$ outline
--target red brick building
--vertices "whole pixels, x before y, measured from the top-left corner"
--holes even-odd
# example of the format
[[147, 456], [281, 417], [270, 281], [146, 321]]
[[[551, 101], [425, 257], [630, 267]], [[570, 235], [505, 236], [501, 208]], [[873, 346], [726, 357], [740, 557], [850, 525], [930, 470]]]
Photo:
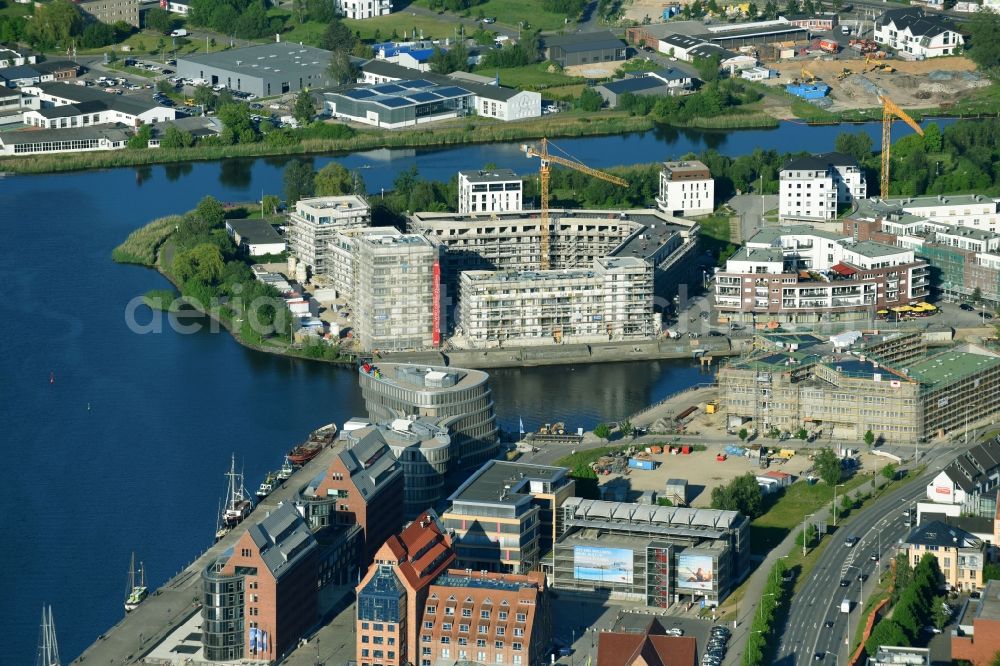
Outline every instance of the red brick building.
[[452, 661], [513, 666], [538, 666], [545, 663], [552, 634], [551, 621], [544, 574], [536, 571], [523, 575], [506, 574], [456, 569], [438, 577], [431, 586], [421, 621], [419, 652], [419, 666]]
[[309, 507], [310, 524], [316, 529], [327, 526], [360, 525], [362, 542], [360, 566], [363, 571], [369, 566], [375, 553], [403, 524], [403, 503], [404, 481], [403, 471], [386, 442], [373, 430], [361, 438], [351, 447], [339, 452], [320, 476], [316, 477], [302, 493], [302, 498]]
[[215, 661], [248, 659], [275, 661], [294, 648], [300, 638], [318, 622], [318, 545], [307, 524], [292, 504], [281, 504], [261, 521], [249, 527], [233, 546], [202, 572], [202, 639], [205, 657]]
[[358, 666], [404, 666], [418, 663], [417, 647], [421, 619], [430, 587], [436, 578], [450, 567], [456, 558], [450, 539], [440, 526], [437, 516], [432, 512], [424, 513], [397, 535], [392, 535], [376, 553], [373, 563], [357, 588], [356, 657]]
[[692, 637], [677, 637], [665, 635], [665, 630], [658, 620], [653, 618], [642, 632], [603, 632], [599, 634], [597, 666], [696, 666], [696, 640]]

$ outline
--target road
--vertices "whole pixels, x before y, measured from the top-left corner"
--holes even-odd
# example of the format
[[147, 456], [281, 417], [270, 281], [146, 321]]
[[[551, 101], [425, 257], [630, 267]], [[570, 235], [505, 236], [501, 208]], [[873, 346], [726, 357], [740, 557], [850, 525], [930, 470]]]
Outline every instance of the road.
[[[901, 512], [914, 504], [918, 497], [924, 495], [927, 482], [952, 460], [957, 451], [954, 447], [939, 446], [921, 461], [928, 466], [920, 479], [888, 493], [858, 513], [848, 525], [835, 531], [812, 571], [792, 600], [786, 625], [781, 633], [773, 664], [781, 666], [792, 666], [813, 661], [818, 653], [832, 666], [846, 662], [849, 657], [846, 643], [849, 632], [856, 632], [865, 599], [873, 590], [881, 572], [885, 570], [899, 542], [909, 530]], [[846, 598], [852, 602], [850, 614], [840, 612], [841, 601]], [[861, 540], [851, 549], [843, 543], [848, 536], [856, 536]], [[867, 581], [858, 581], [859, 574], [867, 575]], [[872, 554], [878, 554], [878, 563], [871, 561]], [[827, 621], [833, 621], [832, 627], [824, 626]], [[844, 588], [841, 581], [849, 581]]]

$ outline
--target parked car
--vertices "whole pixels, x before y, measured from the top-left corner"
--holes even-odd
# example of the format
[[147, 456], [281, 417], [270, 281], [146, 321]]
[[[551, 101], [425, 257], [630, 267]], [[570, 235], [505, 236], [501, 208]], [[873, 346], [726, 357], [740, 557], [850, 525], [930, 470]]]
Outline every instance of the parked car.
[[965, 303], [963, 303], [959, 306], [961, 310], [970, 312], [975, 310], [975, 309], [972, 305]]
[[840, 581], [840, 586], [843, 587], [849, 587], [851, 582], [850, 580], [845, 578]]
[[484, 17], [481, 21], [485, 24], [492, 24], [496, 22], [496, 18], [494, 17]]

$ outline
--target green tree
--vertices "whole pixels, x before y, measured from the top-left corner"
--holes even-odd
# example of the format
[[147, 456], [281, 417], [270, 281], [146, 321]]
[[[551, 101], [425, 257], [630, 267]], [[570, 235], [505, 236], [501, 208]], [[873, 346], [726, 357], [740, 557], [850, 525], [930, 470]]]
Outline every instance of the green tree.
[[287, 204], [290, 208], [300, 199], [313, 196], [315, 189], [315, 173], [309, 163], [301, 160], [293, 160], [284, 169], [283, 177], [285, 198]]
[[160, 79], [162, 80], [157, 81], [156, 86], [157, 91], [165, 95], [173, 94], [175, 91], [175, 86], [165, 79]]
[[331, 162], [317, 172], [314, 180], [315, 196], [333, 196], [353, 193], [353, 177], [350, 171], [339, 162]]
[[748, 6], [747, 16], [751, 19], [756, 19], [759, 13], [759, 9], [756, 3], [751, 2]]
[[923, 145], [927, 153], [937, 153], [941, 152], [943, 145], [942, 133], [937, 123], [929, 123], [924, 129]]
[[982, 7], [979, 11], [973, 13], [971, 20], [964, 24], [964, 28], [968, 32], [970, 46], [967, 51], [967, 55], [983, 69], [991, 70], [1000, 67], [1000, 39], [996, 39], [1000, 32], [1000, 14], [995, 9]]
[[673, 502], [669, 499], [665, 497], [657, 497], [657, 506], [665, 506], [669, 507], [673, 506]]
[[315, 106], [311, 95], [307, 90], [302, 90], [296, 97], [293, 109], [293, 115], [299, 123], [305, 125], [312, 121], [315, 114]]
[[214, 245], [207, 243], [203, 243], [191, 249], [175, 255], [172, 266], [173, 272], [176, 278], [183, 282], [194, 279], [205, 284], [214, 284], [221, 278], [224, 268], [223, 258], [218, 248]]
[[796, 546], [808, 546], [813, 543], [816, 539], [818, 531], [814, 524], [810, 523], [806, 527], [805, 531], [799, 530], [796, 537]]
[[751, 472], [734, 479], [728, 484], [714, 488], [711, 495], [711, 508], [738, 511], [747, 516], [752, 520], [763, 513], [763, 498], [755, 477]]
[[194, 137], [188, 132], [181, 130], [171, 123], [167, 126], [161, 139], [161, 148], [183, 148], [190, 147], [194, 142]]
[[635, 429], [633, 425], [630, 420], [626, 419], [618, 423], [619, 432], [620, 431], [624, 437], [631, 437], [634, 435]]
[[840, 481], [842, 477], [842, 468], [841, 461], [833, 451], [829, 448], [822, 448], [814, 457], [813, 464], [820, 478], [829, 485], [834, 485]]
[[128, 139], [127, 147], [133, 149], [143, 149], [148, 148], [148, 143], [151, 137], [151, 126], [143, 124], [145, 125], [140, 126], [134, 135]]
[[795, 433], [795, 437], [800, 440], [806, 440], [808, 437], [808, 432], [805, 428], [801, 428]]
[[328, 68], [328, 72], [331, 78], [338, 85], [349, 83], [355, 81], [358, 75], [358, 68], [353, 62], [349, 51], [338, 50], [333, 52]]
[[176, 19], [171, 13], [158, 7], [153, 7], [145, 12], [145, 26], [150, 29], [158, 31], [165, 34], [171, 32], [174, 28], [176, 24]]
[[82, 33], [84, 26], [84, 21], [81, 13], [77, 6], [68, 0], [55, 0], [47, 4], [43, 4], [35, 8], [33, 19], [28, 30], [28, 37], [33, 44], [46, 49], [50, 49], [58, 47], [67, 48], [71, 43], [72, 37]]
[[745, 442], [750, 434], [746, 428], [741, 428], [738, 433], [738, 436], [741, 441]]
[[593, 434], [600, 439], [605, 440], [609, 438], [611, 433], [611, 429], [609, 425], [605, 423], [600, 423], [593, 429]]
[[223, 227], [225, 219], [225, 208], [218, 200], [209, 195], [202, 198], [195, 208], [194, 213], [204, 227], [210, 229]]
[[874, 443], [876, 438], [874, 432], [870, 429], [865, 432], [864, 437], [864, 442], [868, 447], [872, 447]]
[[262, 207], [266, 213], [264, 214], [276, 215], [281, 203], [278, 196], [269, 194], [264, 196], [262, 200]]
[[259, 135], [252, 121], [250, 109], [245, 104], [232, 103], [218, 106], [217, 114], [224, 126], [224, 135], [231, 134], [231, 138], [225, 143], [251, 143], [259, 140]]
[[206, 109], [214, 109], [216, 104], [216, 96], [210, 87], [206, 85], [196, 86], [193, 96], [196, 105], [200, 105]]
[[778, 9], [775, 0], [767, 0], [763, 11], [762, 18], [768, 20], [772, 20], [776, 18], [778, 13]]
[[595, 112], [600, 110], [604, 103], [603, 97], [593, 89], [588, 87], [583, 90], [577, 100], [577, 105], [581, 110], [589, 112]]
[[873, 145], [871, 137], [867, 133], [861, 132], [840, 132], [835, 139], [835, 150], [853, 157], [860, 162], [870, 160], [872, 156]]
[[845, 517], [854, 507], [854, 501], [849, 495], [845, 494], [842, 496], [840, 509], [841, 511], [841, 518]]
[[881, 619], [874, 627], [871, 634], [865, 644], [868, 654], [872, 655], [876, 653], [879, 647], [884, 646], [906, 646], [910, 645], [910, 641], [904, 630], [891, 618]]
[[720, 77], [720, 64], [721, 60], [718, 55], [714, 55], [708, 58], [696, 58], [692, 63], [698, 71], [700, 79], [707, 84], [718, 81]]
[[975, 304], [979, 304], [982, 299], [982, 292], [979, 287], [975, 287], [971, 295], [971, 299]]

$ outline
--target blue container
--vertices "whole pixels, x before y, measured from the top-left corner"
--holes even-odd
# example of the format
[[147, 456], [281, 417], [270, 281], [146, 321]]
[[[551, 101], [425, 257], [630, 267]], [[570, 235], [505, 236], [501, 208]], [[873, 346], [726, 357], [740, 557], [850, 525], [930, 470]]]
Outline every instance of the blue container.
[[629, 459], [628, 466], [629, 468], [645, 470], [655, 470], [655, 462], [651, 460], [636, 459], [632, 458], [633, 459]]

